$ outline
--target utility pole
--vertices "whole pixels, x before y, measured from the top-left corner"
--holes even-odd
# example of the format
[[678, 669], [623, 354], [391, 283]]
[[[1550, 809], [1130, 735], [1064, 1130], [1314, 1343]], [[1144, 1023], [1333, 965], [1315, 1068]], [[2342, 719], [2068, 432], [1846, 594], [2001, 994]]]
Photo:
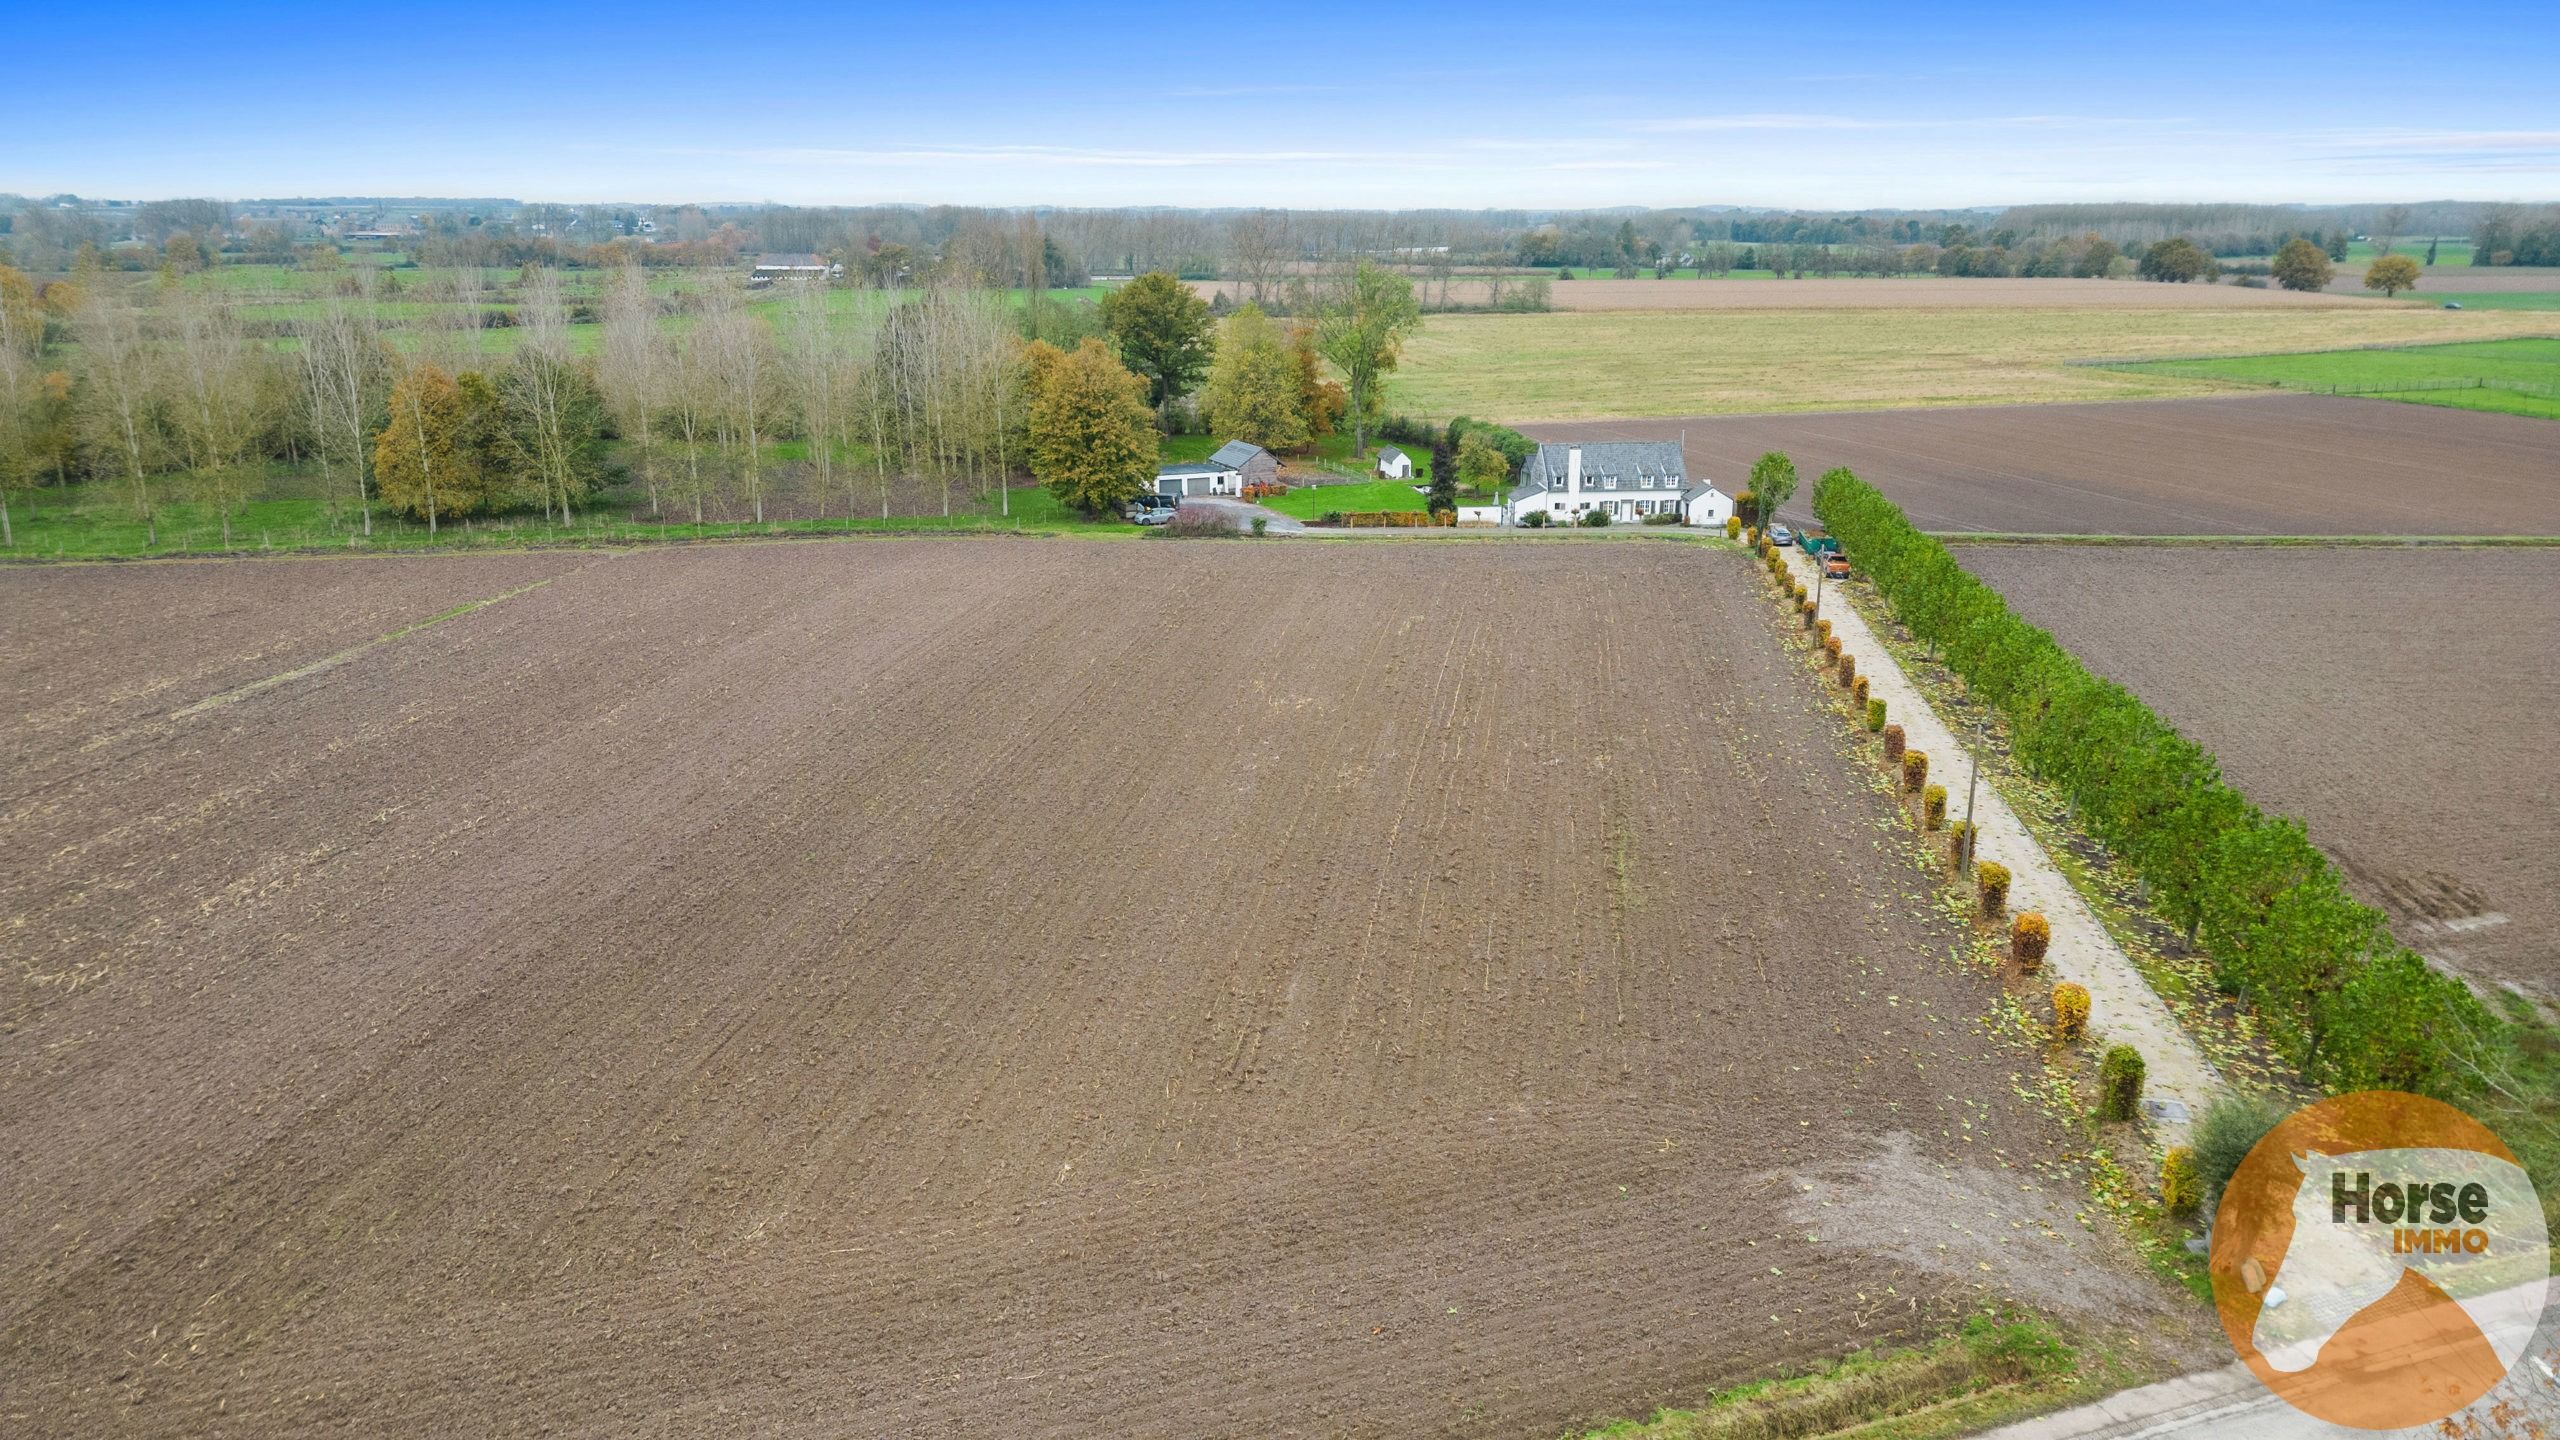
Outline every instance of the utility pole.
[[1980, 752], [1985, 739], [1983, 723], [1977, 718], [1977, 742], [1969, 754], [1969, 768], [1962, 861], [1963, 873], [1970, 874], [1974, 869], [1975, 853], [1978, 848], [1978, 830], [1975, 823], [1975, 796], [1980, 766]]

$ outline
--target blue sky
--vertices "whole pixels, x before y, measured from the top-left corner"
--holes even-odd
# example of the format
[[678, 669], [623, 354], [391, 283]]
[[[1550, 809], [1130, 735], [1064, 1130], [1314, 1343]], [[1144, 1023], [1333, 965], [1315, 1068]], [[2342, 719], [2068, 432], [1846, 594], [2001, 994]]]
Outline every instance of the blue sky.
[[2297, 201], [2560, 198], [2560, 14], [2546, 5], [2230, 6], [1913, 5], [1594, 7], [1576, 20], [1571, 6], [1310, 4], [1253, 8], [975, 5], [948, 9], [627, 4], [538, 13], [528, 6], [338, 4], [33, 6], [11, 19], [12, 48], [47, 62], [14, 67], [0, 98], [0, 190], [134, 198], [306, 194], [498, 195], [564, 201], [1538, 207], [1733, 204], [1850, 208], [2099, 199]]

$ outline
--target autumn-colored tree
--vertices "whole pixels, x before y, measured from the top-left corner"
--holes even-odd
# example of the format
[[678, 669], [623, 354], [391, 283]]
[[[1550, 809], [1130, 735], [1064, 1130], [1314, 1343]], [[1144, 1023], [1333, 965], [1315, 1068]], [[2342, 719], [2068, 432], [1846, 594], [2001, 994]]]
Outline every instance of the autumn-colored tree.
[[374, 468], [377, 494], [385, 505], [426, 520], [431, 534], [438, 530], [444, 517], [469, 512], [477, 506], [476, 480], [456, 458], [464, 407], [454, 380], [435, 366], [419, 366], [401, 375], [391, 388], [387, 424], [375, 441]]
[[1204, 408], [1212, 431], [1223, 438], [1246, 440], [1277, 452], [1303, 449], [1310, 439], [1301, 403], [1300, 372], [1280, 330], [1257, 305], [1248, 304], [1223, 322], [1204, 394]]
[[1209, 366], [1212, 350], [1212, 320], [1208, 305], [1190, 287], [1171, 273], [1154, 270], [1104, 295], [1100, 305], [1101, 316], [1124, 365], [1147, 382], [1149, 402], [1162, 417], [1173, 400], [1194, 389]]
[[2280, 248], [2271, 265], [2271, 275], [2286, 289], [2298, 291], [2320, 291], [2328, 285], [2334, 273], [2332, 263], [2322, 249], [2306, 238], [2295, 237]]
[[1143, 491], [1153, 478], [1158, 446], [1144, 381], [1120, 364], [1098, 339], [1089, 339], [1049, 367], [1044, 386], [1031, 402], [1032, 471], [1062, 503], [1095, 516], [1116, 510]]
[[1320, 439], [1337, 433], [1340, 419], [1348, 407], [1348, 397], [1340, 383], [1324, 378], [1321, 358], [1316, 346], [1316, 332], [1312, 325], [1300, 324], [1292, 328], [1290, 339], [1291, 358], [1297, 369], [1300, 412], [1306, 421], [1311, 439]]
[[1480, 494], [1492, 494], [1507, 482], [1511, 474], [1509, 460], [1498, 445], [1480, 431], [1471, 429], [1462, 438], [1457, 452], [1456, 465], [1458, 482]]
[[2370, 290], [2381, 290], [2390, 298], [2402, 290], [2415, 290], [2422, 276], [2417, 260], [2407, 256], [2385, 256], [2372, 263], [2364, 278], [2364, 287]]
[[179, 275], [192, 274], [206, 268], [205, 249], [191, 234], [180, 232], [169, 236], [163, 248], [164, 266], [169, 273]]
[[2181, 236], [2161, 241], [2151, 246], [2140, 261], [2137, 272], [2142, 279], [2172, 283], [2186, 283], [2218, 274], [2218, 267], [2213, 258], [2191, 240]]
[[1367, 428], [1380, 406], [1379, 390], [1385, 376], [1399, 365], [1403, 342], [1422, 322], [1410, 280], [1364, 259], [1330, 288], [1320, 307], [1317, 329], [1317, 350], [1345, 377], [1354, 432], [1354, 457], [1364, 454]]

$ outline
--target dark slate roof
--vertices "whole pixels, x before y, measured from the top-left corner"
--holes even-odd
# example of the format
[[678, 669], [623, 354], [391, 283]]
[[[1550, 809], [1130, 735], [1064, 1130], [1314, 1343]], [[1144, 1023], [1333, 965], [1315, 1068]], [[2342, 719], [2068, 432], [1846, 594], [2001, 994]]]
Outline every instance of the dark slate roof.
[[1406, 454], [1400, 447], [1389, 445], [1380, 448], [1376, 455], [1382, 460], [1392, 457], [1404, 458]]
[[1210, 461], [1195, 461], [1160, 466], [1157, 472], [1159, 478], [1194, 476], [1214, 476], [1230, 473], [1235, 467]]
[[1227, 468], [1241, 470], [1254, 459], [1265, 453], [1262, 447], [1240, 440], [1231, 440], [1223, 445], [1210, 457], [1212, 461]]
[[[1642, 494], [1646, 489], [1682, 491], [1690, 489], [1679, 443], [1667, 442], [1589, 442], [1579, 445], [1582, 452], [1582, 487], [1586, 492]], [[1569, 450], [1576, 447], [1560, 443], [1542, 443], [1523, 465], [1517, 493], [1524, 495], [1565, 487]], [[1642, 482], [1649, 476], [1653, 483], [1649, 488]]]
[[829, 264], [821, 256], [809, 253], [767, 253], [759, 256], [754, 268], [821, 268]]

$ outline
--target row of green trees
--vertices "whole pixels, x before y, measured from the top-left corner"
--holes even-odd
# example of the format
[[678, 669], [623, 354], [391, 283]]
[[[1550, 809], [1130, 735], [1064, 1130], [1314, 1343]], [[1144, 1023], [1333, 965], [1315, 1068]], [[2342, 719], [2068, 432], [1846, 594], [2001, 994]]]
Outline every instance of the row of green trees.
[[2380, 913], [2348, 896], [2339, 873], [2294, 820], [2265, 815], [2223, 780], [2213, 757], [2120, 686], [2094, 675], [2048, 633], [2009, 612], [2000, 594], [1964, 570], [1940, 542], [1913, 527], [1896, 505], [1844, 468], [1816, 481], [1814, 511], [1873, 579], [1900, 619], [2012, 725], [2017, 753], [2031, 774], [2059, 786], [2085, 824], [2143, 878], [2155, 906], [2209, 953], [2222, 986], [2252, 1003], [2279, 1050], [2313, 1082], [2338, 1091], [2379, 1086], [2440, 1093], [2464, 1090], [2502, 1029], [2466, 988], [2394, 942]]

